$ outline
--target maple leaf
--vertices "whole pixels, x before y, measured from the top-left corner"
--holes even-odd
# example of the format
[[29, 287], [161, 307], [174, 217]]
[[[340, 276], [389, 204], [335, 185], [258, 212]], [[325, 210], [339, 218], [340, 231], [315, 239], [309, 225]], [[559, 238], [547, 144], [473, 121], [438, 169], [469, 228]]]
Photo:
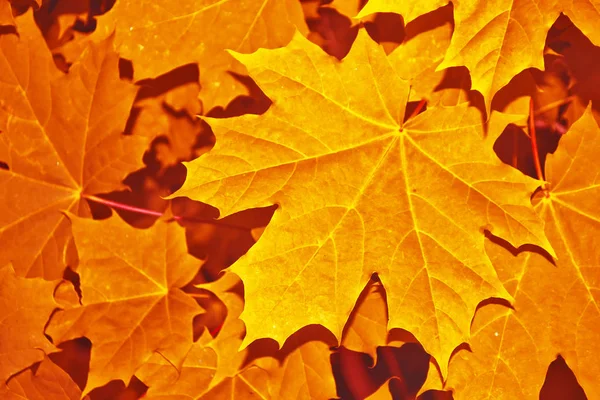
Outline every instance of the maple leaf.
[[236, 288], [240, 283], [240, 279], [234, 274], [225, 274], [222, 278], [214, 282], [198, 285], [196, 287], [211, 291], [225, 304], [227, 311], [227, 315], [219, 332], [216, 338], [207, 345], [214, 350], [217, 355], [219, 361], [213, 384], [218, 383], [226, 377], [234, 376], [242, 370], [244, 366], [244, 361], [247, 355], [247, 351], [242, 352], [238, 352], [243, 337], [245, 333], [245, 327], [239, 317], [244, 307], [244, 302], [242, 297], [237, 293]]
[[236, 372], [231, 376], [225, 377], [216, 384], [211, 385], [217, 369], [217, 362], [214, 351], [205, 345], [204, 340], [200, 338], [200, 341], [193, 344], [188, 353], [179, 372], [171, 364], [158, 354], [154, 355], [151, 360], [142, 367], [138, 374], [144, 382], [150, 386], [146, 398], [151, 399], [168, 399], [175, 398], [201, 400], [226, 399], [253, 399], [260, 398], [265, 399], [270, 398], [267, 385], [268, 377], [266, 372], [256, 367], [245, 368]]
[[334, 0], [330, 3], [325, 5], [325, 7], [330, 7], [336, 9], [339, 13], [348, 17], [353, 17], [357, 15], [359, 11], [363, 8], [366, 2], [363, 0]]
[[387, 344], [387, 306], [385, 300], [385, 293], [381, 284], [370, 281], [367, 285], [357, 302], [355, 307], [344, 329], [344, 333], [342, 337], [341, 345], [352, 351], [369, 354], [376, 364], [376, 355], [377, 347]]
[[184, 230], [176, 224], [160, 222], [148, 230], [134, 229], [115, 216], [101, 222], [70, 216], [73, 233], [81, 264], [78, 270], [81, 278], [82, 306], [65, 309], [54, 314], [46, 332], [58, 343], [84, 336], [92, 342], [90, 369], [85, 393], [114, 379], [128, 381], [138, 367], [151, 357], [153, 352], [158, 351], [174, 365], [180, 365], [192, 341], [192, 318], [202, 311], [194, 300], [179, 289], [185, 285], [193, 278], [201, 263], [187, 253]]
[[27, 279], [16, 276], [12, 267], [8, 265], [0, 268], [0, 313], [2, 317], [0, 321], [0, 378], [3, 383], [7, 378], [34, 363], [43, 359], [45, 354], [56, 349], [44, 335], [44, 327], [53, 310], [58, 306], [53, 299], [53, 292], [57, 282], [48, 282], [39, 278]]
[[[468, 100], [466, 95], [470, 87], [470, 81], [467, 69], [451, 68], [440, 70], [436, 69], [443, 60], [451, 39], [453, 26], [452, 7], [444, 7], [425, 16], [420, 17], [405, 25], [406, 36], [403, 42], [389, 54], [389, 59], [402, 79], [409, 80], [411, 84], [409, 101], [419, 101], [425, 98], [429, 107], [437, 105], [453, 106]], [[454, 86], [450, 88], [442, 85], [447, 80], [454, 82]]]
[[390, 388], [394, 380], [399, 380], [395, 377], [391, 377], [393, 378], [388, 379], [384, 384], [380, 386], [378, 390], [366, 398], [366, 400], [392, 400], [394, 399], [391, 393], [391, 389]]
[[243, 300], [234, 288], [240, 284], [239, 278], [233, 274], [228, 274], [217, 281], [196, 286], [212, 292], [227, 306], [227, 314], [223, 325], [214, 339], [205, 331], [201, 338], [191, 346], [180, 371], [176, 370], [172, 364], [157, 354], [136, 373], [150, 388], [148, 395], [149, 399], [173, 396], [194, 399], [232, 398], [243, 398], [256, 395], [262, 398], [270, 398], [267, 382], [269, 378], [266, 372], [254, 366], [244, 364], [249, 351], [237, 352], [245, 330], [243, 322], [238, 319], [243, 307]]
[[[185, 196], [217, 206], [222, 217], [248, 208], [280, 204], [259, 242], [230, 268], [244, 281], [246, 303], [242, 316], [247, 328], [244, 346], [260, 337], [271, 337], [281, 343], [292, 333], [307, 324], [322, 324], [339, 338], [356, 299], [373, 272], [378, 272], [389, 296], [390, 325], [411, 331], [444, 368], [453, 349], [467, 339], [471, 317], [479, 301], [489, 297], [509, 297], [500, 283], [484, 251], [483, 229], [489, 229], [516, 245], [532, 242], [552, 251], [543, 234], [543, 226], [532, 210], [528, 197], [539, 184], [502, 164], [483, 139], [480, 113], [464, 104], [450, 108], [434, 108], [402, 124], [409, 85], [398, 78], [382, 50], [361, 31], [349, 55], [340, 63], [298, 34], [285, 49], [261, 50], [251, 55], [235, 54], [274, 103], [265, 115], [218, 120], [206, 118], [217, 138], [215, 149], [187, 165], [187, 182], [172, 196]], [[491, 131], [505, 127], [505, 121], [491, 124]]]
[[[402, 79], [411, 81], [411, 89], [409, 101], [418, 101], [424, 98], [430, 100], [436, 88], [443, 78], [444, 72], [435, 72], [436, 67], [442, 60], [450, 41], [452, 26], [447, 23], [404, 42], [389, 55], [389, 59]], [[436, 104], [430, 101], [430, 104]]]
[[537, 399], [546, 375], [546, 369], [558, 353], [563, 356], [589, 398], [598, 398], [600, 394], [600, 332], [597, 327], [600, 320], [600, 298], [596, 287], [600, 277], [599, 259], [600, 215], [600, 176], [597, 171], [597, 155], [600, 150], [600, 131], [589, 107], [583, 117], [576, 122], [561, 140], [558, 150], [547, 158], [546, 178], [550, 185], [549, 198], [539, 192], [534, 199], [536, 210], [546, 222], [546, 233], [557, 252], [558, 260], [552, 261], [536, 252], [519, 252], [516, 256], [497, 245], [488, 246], [488, 250], [505, 286], [515, 299], [514, 310], [498, 305], [488, 305], [477, 311], [473, 324], [472, 353], [460, 352], [451, 360], [447, 386], [454, 389], [455, 399]]
[[0, 0], [0, 26], [14, 26], [15, 24], [12, 12], [12, 8], [11, 5], [8, 0]]
[[445, 5], [450, 2], [447, 0], [431, 0], [419, 2], [408, 2], [397, 0], [369, 0], [362, 10], [356, 15], [355, 19], [361, 19], [372, 14], [379, 13], [394, 13], [402, 15], [405, 25], [421, 15], [425, 14]]
[[242, 352], [237, 351], [244, 335], [245, 329], [243, 322], [238, 318], [243, 308], [243, 302], [235, 287], [242, 283], [235, 274], [226, 274], [217, 281], [196, 286], [214, 292], [227, 305], [227, 316], [215, 339], [211, 340], [209, 335], [205, 332], [198, 342], [193, 344], [180, 371], [175, 370], [172, 365], [157, 354], [136, 374], [150, 387], [148, 398], [165, 398], [169, 396], [179, 396], [192, 399], [236, 398], [245, 398], [249, 395], [275, 399], [324, 399], [336, 397], [336, 390], [329, 358], [331, 344], [316, 340], [302, 341], [301, 337], [292, 338], [285, 344], [288, 348], [270, 356], [263, 356], [257, 360], [247, 362], [251, 354], [249, 347]]
[[111, 50], [111, 40], [90, 46], [66, 77], [59, 74], [29, 11], [18, 19], [19, 36], [12, 34], [0, 34], [0, 73], [3, 83], [0, 87], [0, 156], [10, 169], [0, 169], [0, 183], [3, 187], [0, 202], [4, 210], [0, 217], [0, 264], [11, 261], [19, 275], [52, 279], [61, 277], [65, 266], [64, 253], [70, 238], [69, 225], [61, 211], [66, 210], [85, 216], [90, 215], [86, 204], [80, 200], [84, 195], [115, 190], [127, 174], [141, 166], [141, 157], [147, 146], [148, 138], [121, 136], [137, 89], [132, 84], [119, 80], [118, 55]]
[[567, 20], [569, 24], [559, 35], [553, 36], [547, 45], [552, 49], [556, 49], [559, 54], [548, 51], [546, 62], [546, 71], [555, 70], [559, 73], [568, 73], [568, 94], [564, 96], [571, 95], [576, 96], [570, 103], [568, 108], [562, 116], [567, 122], [572, 123], [581, 116], [590, 100], [595, 102], [600, 100], [600, 95], [597, 89], [600, 82], [600, 75], [596, 67], [600, 58], [600, 47], [596, 46], [578, 29]]
[[[504, 86], [516, 75], [523, 70], [531, 67], [543, 69], [543, 52], [547, 31], [562, 12], [568, 16], [594, 43], [600, 44], [600, 35], [596, 27], [600, 20], [600, 3], [596, 0], [585, 2], [549, 2], [534, 3], [524, 0], [500, 0], [496, 2], [470, 0], [468, 1], [454, 1], [454, 11], [455, 27], [450, 46], [447, 51], [444, 60], [437, 68], [439, 70], [454, 66], [466, 66], [471, 73], [472, 87], [484, 96], [489, 114], [492, 99], [497, 91]], [[401, 14], [406, 21], [446, 4], [446, 0], [414, 3], [395, 0], [370, 0], [356, 18], [377, 12], [391, 12]]]
[[26, 370], [9, 380], [4, 390], [0, 387], [0, 393], [3, 399], [14, 400], [20, 399], [35, 400], [81, 400], [81, 390], [66, 372], [61, 369], [48, 358], [45, 358], [39, 365], [35, 373], [30, 369]]
[[157, 98], [144, 99], [136, 102], [134, 108], [136, 117], [131, 129], [133, 135], [140, 135], [152, 138], [159, 138], [153, 145], [157, 159], [163, 169], [177, 164], [183, 160], [191, 160], [197, 157], [201, 153], [197, 144], [201, 135], [208, 136], [206, 126], [195, 116], [200, 110], [198, 99], [199, 88], [197, 82], [178, 87]]
[[217, 360], [215, 352], [204, 344], [208, 339], [202, 338], [191, 346], [179, 371], [167, 360], [156, 352], [135, 374], [149, 387], [146, 398], [151, 399], [172, 397], [176, 396], [184, 398], [199, 398], [209, 387], [217, 369]]
[[240, 2], [236, 0], [208, 0], [196, 1], [188, 0], [179, 2], [175, 8], [170, 1], [120, 1], [106, 14], [98, 18], [98, 27], [94, 35], [102, 39], [116, 30], [115, 42], [122, 56], [133, 61], [136, 79], [153, 78], [183, 64], [199, 62], [202, 91], [200, 95], [206, 111], [218, 105], [226, 106], [235, 96], [248, 94], [243, 85], [232, 76], [230, 72], [245, 74], [244, 68], [223, 50], [232, 49], [242, 52], [251, 52], [259, 48], [271, 48], [286, 45], [296, 28], [307, 32], [299, 2], [295, 0], [269, 0]]
[[285, 344], [294, 350], [288, 353], [282, 350], [277, 358], [269, 357], [257, 361], [269, 374], [269, 387], [272, 399], [292, 400], [299, 399], [327, 399], [336, 398], [336, 388], [329, 357], [331, 344], [318, 340], [301, 340], [301, 337], [292, 337]]

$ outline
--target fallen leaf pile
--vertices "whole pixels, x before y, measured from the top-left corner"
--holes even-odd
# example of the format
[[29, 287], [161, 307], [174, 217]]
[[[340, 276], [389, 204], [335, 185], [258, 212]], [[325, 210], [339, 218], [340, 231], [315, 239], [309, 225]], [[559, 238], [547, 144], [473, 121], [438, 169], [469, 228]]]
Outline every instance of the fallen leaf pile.
[[600, 147], [598, 65], [600, 61], [600, 1], [579, 2], [342, 0], [184, 0], [179, 2], [114, 0], [0, 0], [0, 398], [64, 400], [209, 399], [600, 399]]

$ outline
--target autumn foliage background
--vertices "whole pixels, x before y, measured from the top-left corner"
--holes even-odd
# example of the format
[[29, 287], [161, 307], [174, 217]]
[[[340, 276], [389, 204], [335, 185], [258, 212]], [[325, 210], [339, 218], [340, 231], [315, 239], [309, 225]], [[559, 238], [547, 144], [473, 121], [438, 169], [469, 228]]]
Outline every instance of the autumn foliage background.
[[598, 126], [600, 3], [594, 0], [577, 2], [342, 0], [222, 0], [142, 1], [0, 0], [0, 398], [5, 399], [414, 399], [599, 399], [600, 387], [600, 130]]

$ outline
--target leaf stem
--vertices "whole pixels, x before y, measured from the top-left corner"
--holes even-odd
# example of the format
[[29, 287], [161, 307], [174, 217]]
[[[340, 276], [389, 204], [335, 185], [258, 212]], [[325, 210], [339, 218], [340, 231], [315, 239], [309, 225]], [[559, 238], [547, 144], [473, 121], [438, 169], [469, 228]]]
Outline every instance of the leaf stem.
[[[159, 217], [163, 216], [163, 213], [156, 211], [151, 210], [129, 205], [121, 203], [98, 197], [93, 195], [89, 195], [83, 194], [82, 197], [88, 200], [114, 208], [135, 213], [140, 214], [154, 216]], [[176, 220], [180, 220], [183, 218], [179, 216], [174, 216], [173, 219]]]
[[[92, 195], [82, 194], [82, 197], [90, 201], [108, 206], [113, 208], [131, 212], [144, 215], [148, 215], [158, 217], [162, 217], [164, 214], [160, 212], [117, 202]], [[241, 230], [249, 230], [249, 228], [225, 223], [217, 220], [188, 217], [173, 215], [170, 220], [196, 222], [210, 224]]]
[[546, 197], [549, 196], [545, 182], [539, 157], [539, 151], [537, 141], [535, 126], [535, 118], [533, 98], [531, 98], [530, 101], [529, 126], [529, 132], [531, 140], [532, 150], [536, 172], [538, 179], [543, 182], [541, 187]]
[[577, 97], [574, 95], [565, 98], [548, 104], [540, 108], [534, 112], [534, 115], [538, 115], [542, 113], [550, 110], [565, 104], [569, 103], [575, 99]]
[[517, 168], [518, 168], [518, 137], [516, 132], [513, 132], [513, 142], [512, 161], [512, 167]]
[[415, 109], [409, 117], [408, 119], [414, 118], [415, 116], [419, 114], [425, 105], [426, 103], [426, 99], [421, 99], [421, 101], [420, 101]]

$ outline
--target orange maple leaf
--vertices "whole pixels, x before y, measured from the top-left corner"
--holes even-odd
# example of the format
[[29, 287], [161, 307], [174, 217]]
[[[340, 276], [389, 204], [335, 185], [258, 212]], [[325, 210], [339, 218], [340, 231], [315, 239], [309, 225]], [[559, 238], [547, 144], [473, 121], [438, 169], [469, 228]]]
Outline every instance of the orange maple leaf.
[[34, 363], [43, 359], [44, 354], [57, 349], [44, 335], [44, 327], [52, 312], [58, 305], [53, 298], [53, 292], [57, 282], [51, 282], [45, 281], [40, 278], [27, 279], [16, 276], [12, 267], [8, 265], [0, 268], [0, 313], [2, 317], [0, 323], [0, 378], [3, 383], [7, 378]]
[[227, 398], [242, 399], [259, 397], [265, 399], [326, 399], [336, 397], [336, 389], [329, 358], [331, 343], [317, 340], [309, 340], [304, 342], [298, 337], [289, 339], [286, 344], [288, 348], [275, 354], [262, 356], [257, 360], [247, 361], [252, 358], [250, 348], [237, 352], [245, 332], [244, 323], [238, 319], [243, 307], [243, 302], [236, 288], [241, 282], [235, 274], [225, 274], [220, 280], [197, 286], [212, 291], [227, 305], [227, 316], [223, 325], [215, 338], [211, 340], [207, 332], [195, 343], [191, 347], [180, 371], [176, 370], [173, 365], [157, 354], [136, 373], [150, 388], [147, 395], [149, 399], [171, 396], [193, 399], [206, 399]]
[[600, 295], [597, 288], [600, 277], [600, 176], [597, 172], [597, 156], [600, 149], [600, 130], [589, 107], [584, 116], [575, 123], [561, 140], [558, 150], [547, 158], [546, 177], [550, 187], [548, 198], [541, 192], [537, 193], [534, 200], [536, 210], [546, 223], [546, 234], [557, 252], [558, 260], [550, 260], [548, 256], [535, 251], [510, 252], [497, 245], [488, 245], [488, 252], [505, 286], [515, 299], [513, 310], [500, 305], [488, 305], [477, 311], [472, 328], [471, 352], [458, 352], [451, 362], [446, 387], [454, 389], [454, 399], [538, 399], [548, 366], [558, 354], [562, 355], [590, 399], [600, 397], [600, 329]]
[[141, 157], [148, 144], [148, 137], [120, 135], [125, 125], [137, 89], [133, 84], [119, 80], [118, 55], [111, 50], [111, 39], [90, 46], [66, 77], [59, 74], [30, 12], [18, 18], [18, 34], [4, 34], [0, 36], [0, 74], [4, 83], [0, 86], [0, 160], [8, 165], [8, 170], [0, 168], [0, 185], [4, 187], [0, 200], [3, 210], [0, 216], [0, 264], [11, 261], [19, 275], [52, 279], [61, 277], [67, 261], [63, 258], [70, 239], [69, 225], [61, 211], [66, 210], [84, 216], [89, 216], [87, 204], [81, 201], [82, 195], [116, 190], [126, 175], [141, 166]]
[[[516, 75], [520, 72], [531, 67], [543, 69], [543, 53], [546, 36], [549, 29], [562, 12], [568, 16], [594, 43], [600, 44], [600, 34], [596, 26], [600, 21], [600, 2], [596, 0], [576, 2], [544, 2], [534, 3], [524, 0], [501, 0], [493, 2], [476, 0], [453, 1], [455, 26], [450, 46], [447, 51], [444, 60], [437, 68], [439, 70], [453, 66], [466, 66], [471, 74], [472, 88], [483, 94], [489, 113], [493, 96]], [[445, 0], [433, 0], [415, 3], [396, 0], [370, 0], [357, 18], [377, 12], [390, 12], [402, 14], [406, 22], [417, 16], [433, 10], [449, 2]]]
[[[214, 150], [186, 165], [189, 172], [184, 186], [172, 196], [187, 196], [219, 207], [222, 217], [252, 207], [280, 204], [272, 220], [256, 245], [230, 268], [244, 281], [246, 303], [242, 316], [247, 328], [244, 346], [260, 337], [271, 337], [281, 343], [293, 332], [309, 324], [322, 324], [340, 338], [344, 324], [357, 298], [372, 273], [378, 272], [389, 296], [390, 328], [399, 327], [413, 332], [428, 352], [436, 357], [443, 371], [453, 349], [468, 338], [471, 319], [478, 302], [489, 297], [508, 297], [484, 251], [483, 229], [488, 229], [516, 245], [532, 242], [552, 251], [544, 235], [543, 225], [532, 209], [529, 197], [539, 183], [502, 164], [485, 141], [480, 113], [464, 104], [449, 108], [433, 108], [403, 124], [403, 117], [410, 85], [398, 78], [382, 50], [361, 31], [349, 55], [340, 63], [298, 34], [285, 49], [261, 50], [251, 55], [235, 54], [274, 103], [265, 115], [224, 119], [207, 119], [218, 139]], [[507, 117], [494, 116], [490, 137], [506, 125]]]
[[8, 0], [0, 0], [0, 26], [14, 26], [15, 23], [13, 18], [12, 9], [11, 5]]
[[114, 379], [120, 379], [127, 382], [138, 368], [157, 351], [169, 360], [172, 365], [180, 365], [192, 342], [192, 318], [202, 310], [192, 298], [180, 290], [195, 276], [201, 262], [187, 253], [184, 230], [175, 223], [159, 222], [149, 230], [139, 230], [131, 227], [117, 217], [102, 221], [96, 221], [70, 216], [75, 242], [81, 262], [78, 271], [81, 277], [82, 305], [54, 313], [46, 332], [58, 343], [84, 336], [90, 339], [92, 346], [89, 375], [85, 393]]
[[205, 342], [209, 340], [206, 335], [191, 346], [179, 370], [175, 369], [172, 364], [157, 352], [135, 373], [149, 388], [146, 399], [165, 398], [169, 396], [191, 399], [198, 399], [207, 391], [215, 374], [217, 366], [216, 354], [211, 348], [207, 347]]
[[81, 400], [81, 390], [66, 372], [52, 362], [49, 358], [45, 358], [39, 365], [34, 373], [31, 369], [27, 369], [9, 380], [4, 389], [0, 384], [0, 394], [4, 400]]
[[383, 286], [378, 282], [369, 281], [363, 292], [357, 302], [354, 309], [347, 322], [342, 336], [341, 345], [350, 350], [368, 354], [373, 358], [375, 364], [377, 360], [377, 347], [386, 345], [388, 333], [387, 326], [388, 319], [387, 312], [387, 308]]
[[235, 96], [248, 94], [246, 88], [229, 72], [245, 73], [245, 69], [223, 50], [232, 49], [242, 52], [251, 52], [261, 48], [272, 48], [285, 45], [291, 38], [295, 29], [308, 32], [298, 0], [271, 0], [251, 1], [225, 0], [179, 1], [176, 7], [168, 0], [154, 1], [119, 1], [106, 15], [99, 17], [98, 27], [94, 35], [98, 38], [103, 38], [115, 31], [115, 43], [122, 56], [133, 61], [135, 78], [142, 79], [155, 77], [182, 65], [195, 62], [199, 63], [202, 90], [200, 94], [206, 112], [216, 106], [226, 106]]

